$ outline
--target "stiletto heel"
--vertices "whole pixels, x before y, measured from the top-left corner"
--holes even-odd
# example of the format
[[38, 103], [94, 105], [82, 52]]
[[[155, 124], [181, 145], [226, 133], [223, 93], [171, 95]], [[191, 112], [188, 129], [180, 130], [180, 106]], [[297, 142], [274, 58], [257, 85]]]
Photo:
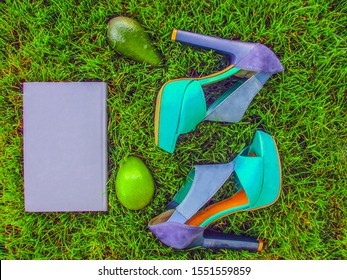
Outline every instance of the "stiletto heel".
[[174, 29], [172, 36], [172, 40], [193, 46], [215, 51], [225, 55], [230, 56], [231, 62], [235, 67], [249, 71], [271, 73], [282, 72], [284, 69], [277, 57], [270, 49], [263, 45], [258, 43], [244, 42], [233, 40], [223, 39], [205, 35]]
[[[149, 229], [160, 240], [165, 244], [174, 248], [183, 249], [199, 246], [211, 248], [223, 248], [238, 249], [243, 248], [249, 250], [259, 250], [262, 246], [262, 242], [255, 238], [243, 239], [241, 245], [241, 237], [206, 232], [206, 227], [210, 224], [223, 217], [239, 211], [250, 211], [270, 206], [278, 199], [281, 186], [281, 165], [275, 141], [268, 133], [257, 131], [250, 146], [242, 150], [234, 160], [227, 164], [197, 165], [189, 174], [183, 186], [174, 197], [166, 211], [153, 219], [149, 223]], [[233, 196], [218, 202], [200, 210], [218, 191], [232, 174], [239, 188]]]
[[253, 252], [261, 251], [263, 247], [263, 243], [261, 239], [253, 237], [240, 236], [222, 233], [208, 229], [205, 229], [203, 236], [203, 240], [196, 244], [203, 244], [203, 248], [220, 248], [238, 250], [247, 250]]
[[[250, 103], [269, 78], [275, 72], [282, 71], [283, 67], [274, 53], [266, 47], [260, 44], [243, 42], [232, 40], [221, 39], [213, 37], [174, 29], [172, 39], [187, 44], [215, 50], [221, 53], [229, 55], [233, 64], [220, 72], [200, 78], [184, 78], [170, 81], [164, 84], [160, 90], [156, 101], [155, 120], [155, 144], [170, 153], [174, 152], [175, 146], [179, 135], [193, 131], [199, 123], [205, 120], [224, 122], [237, 122], [241, 120]], [[240, 74], [244, 75], [246, 71], [253, 74], [250, 78], [241, 80], [229, 89], [208, 108], [206, 106], [206, 101], [203, 87], [207, 85], [221, 81], [231, 76]]]

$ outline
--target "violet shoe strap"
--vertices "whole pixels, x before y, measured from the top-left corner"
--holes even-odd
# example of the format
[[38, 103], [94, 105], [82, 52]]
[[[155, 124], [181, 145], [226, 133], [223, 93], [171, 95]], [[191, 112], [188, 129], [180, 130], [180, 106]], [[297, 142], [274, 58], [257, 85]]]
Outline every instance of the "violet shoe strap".
[[200, 165], [195, 166], [195, 174], [193, 183], [189, 191], [183, 201], [176, 207], [175, 211], [169, 219], [168, 222], [173, 222], [184, 223], [200, 210], [200, 208], [212, 198], [215, 194], [224, 184], [234, 171], [234, 161], [226, 164]]
[[209, 107], [206, 115], [205, 120], [215, 121], [234, 122], [239, 122], [242, 118], [244, 114], [251, 102], [255, 96], [262, 88], [266, 81], [270, 78], [271, 74], [265, 73], [260, 72], [248, 79], [242, 83], [237, 83], [231, 88], [226, 92]]

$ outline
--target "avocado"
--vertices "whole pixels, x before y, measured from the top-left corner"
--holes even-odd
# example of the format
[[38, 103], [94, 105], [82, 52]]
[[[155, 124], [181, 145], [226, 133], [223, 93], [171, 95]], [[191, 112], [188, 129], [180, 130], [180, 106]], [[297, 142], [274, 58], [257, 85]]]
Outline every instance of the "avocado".
[[154, 192], [154, 181], [151, 173], [147, 167], [141, 159], [135, 156], [130, 156], [121, 160], [120, 166], [116, 178], [116, 194], [119, 201], [123, 206], [132, 210], [138, 210], [143, 208], [149, 204], [153, 196]]
[[139, 62], [146, 62], [151, 65], [155, 66], [159, 65], [161, 61], [161, 57], [157, 51], [153, 47], [151, 43], [150, 39], [148, 35], [140, 24], [136, 20], [126, 17], [120, 16], [111, 19], [107, 25], [107, 36], [110, 43], [113, 48], [120, 54], [130, 58]]

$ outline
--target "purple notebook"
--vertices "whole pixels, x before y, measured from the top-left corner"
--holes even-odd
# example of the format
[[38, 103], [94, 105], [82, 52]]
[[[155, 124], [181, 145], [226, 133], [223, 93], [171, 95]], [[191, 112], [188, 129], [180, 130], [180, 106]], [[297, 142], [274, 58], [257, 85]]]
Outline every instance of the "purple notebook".
[[107, 194], [106, 190], [107, 174], [107, 117], [106, 110], [107, 84], [100, 82], [31, 82], [23, 84], [24, 102], [23, 106], [24, 134], [24, 187], [25, 211], [31, 212], [80, 211], [107, 211]]

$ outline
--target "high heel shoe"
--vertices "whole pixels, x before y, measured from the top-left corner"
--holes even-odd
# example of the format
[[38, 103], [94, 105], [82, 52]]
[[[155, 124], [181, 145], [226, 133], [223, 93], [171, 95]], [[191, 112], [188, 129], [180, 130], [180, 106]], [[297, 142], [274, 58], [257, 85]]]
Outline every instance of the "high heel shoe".
[[[269, 134], [257, 130], [250, 146], [242, 150], [231, 162], [226, 164], [196, 165], [189, 174], [183, 186], [169, 204], [166, 211], [153, 219], [149, 223], [149, 230], [162, 242], [166, 245], [178, 249], [183, 249], [195, 247], [242, 249], [253, 251], [259, 251], [262, 247], [262, 241], [253, 237], [247, 237], [233, 236], [208, 230], [207, 226], [218, 219], [239, 211], [250, 211], [270, 206], [278, 199], [281, 186], [281, 165], [275, 141]], [[238, 187], [237, 192], [231, 197], [211, 205], [199, 211], [218, 191], [232, 174]]]
[[[213, 49], [222, 53], [229, 55], [233, 64], [227, 68], [219, 72], [212, 75], [194, 79], [190, 78], [185, 78], [169, 81], [163, 85], [158, 94], [156, 102], [155, 121], [155, 143], [163, 149], [171, 153], [174, 151], [178, 136], [194, 130], [198, 124], [204, 120], [230, 122], [236, 122], [240, 121], [253, 98], [273, 73], [284, 70], [282, 66], [274, 53], [266, 47], [260, 44], [241, 42], [217, 38], [179, 30], [174, 30], [172, 37], [174, 40], [196, 46]], [[207, 109], [203, 86], [218, 82], [231, 76], [236, 75], [244, 70], [255, 72], [250, 78], [241, 80], [228, 90], [220, 97]]]

